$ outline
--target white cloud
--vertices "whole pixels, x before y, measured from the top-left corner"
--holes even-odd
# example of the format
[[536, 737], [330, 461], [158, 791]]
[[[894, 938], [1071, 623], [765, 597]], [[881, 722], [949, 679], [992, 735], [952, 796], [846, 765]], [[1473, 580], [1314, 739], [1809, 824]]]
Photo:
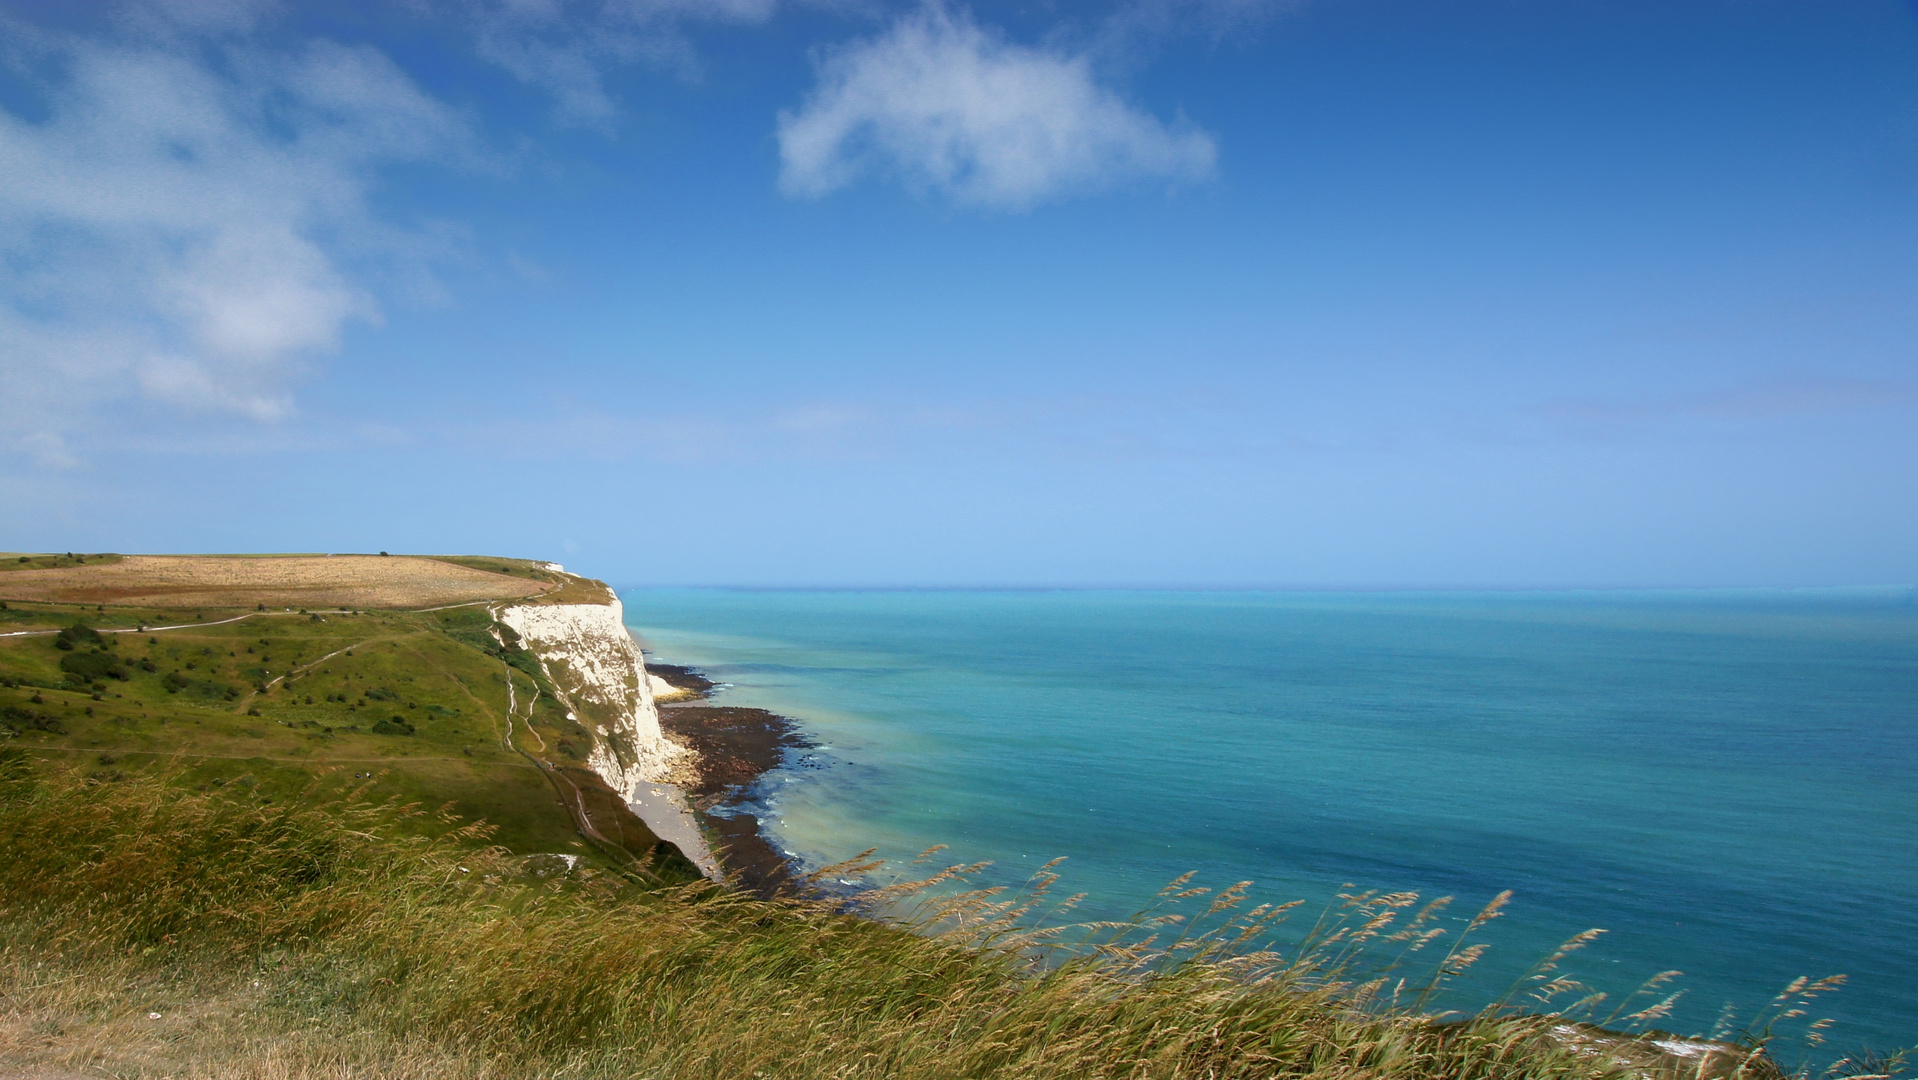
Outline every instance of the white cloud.
[[828, 53], [819, 65], [819, 84], [798, 111], [780, 113], [781, 189], [797, 197], [818, 197], [873, 173], [974, 206], [1016, 210], [1059, 195], [1143, 179], [1190, 180], [1210, 175], [1217, 155], [1212, 137], [1181, 120], [1169, 124], [1131, 107], [1096, 79], [1090, 54], [1018, 45], [935, 3], [900, 19], [884, 34]]
[[312, 355], [334, 347], [348, 322], [379, 320], [376, 284], [385, 276], [410, 274], [439, 241], [380, 222], [366, 201], [382, 166], [400, 160], [472, 162], [471, 138], [461, 118], [424, 93], [379, 51], [318, 40], [284, 53], [191, 36], [194, 25], [175, 24], [114, 41], [16, 34], [12, 57], [19, 72], [58, 71], [36, 85], [46, 115], [34, 120], [0, 110], [0, 388], [0, 419], [14, 446], [43, 462], [61, 461], [66, 441], [104, 407], [138, 401], [166, 410], [271, 420], [289, 413], [292, 387]]

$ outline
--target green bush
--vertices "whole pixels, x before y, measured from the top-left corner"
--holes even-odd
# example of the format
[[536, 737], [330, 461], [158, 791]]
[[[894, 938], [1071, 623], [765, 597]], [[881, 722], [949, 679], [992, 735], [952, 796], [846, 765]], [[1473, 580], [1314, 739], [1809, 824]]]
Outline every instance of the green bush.
[[414, 735], [416, 730], [413, 725], [405, 721], [403, 717], [396, 715], [388, 719], [381, 719], [371, 726], [371, 731], [376, 734], [403, 735]]
[[62, 629], [55, 637], [55, 647], [64, 651], [70, 651], [81, 645], [104, 646], [106, 642], [98, 632], [80, 621], [76, 622]]
[[58, 718], [47, 712], [14, 705], [0, 706], [0, 729], [16, 735], [28, 730], [42, 731], [53, 734], [67, 734], [67, 728]]
[[124, 682], [131, 677], [128, 669], [115, 654], [100, 650], [92, 650], [84, 652], [71, 652], [60, 659], [60, 669], [81, 682], [90, 682], [110, 677]]

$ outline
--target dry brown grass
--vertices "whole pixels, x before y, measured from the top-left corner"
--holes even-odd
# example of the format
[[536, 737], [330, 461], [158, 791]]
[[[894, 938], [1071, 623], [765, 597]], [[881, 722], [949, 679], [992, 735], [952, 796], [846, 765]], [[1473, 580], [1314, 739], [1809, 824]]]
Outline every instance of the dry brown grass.
[[536, 596], [553, 588], [551, 583], [522, 579], [425, 557], [341, 555], [265, 557], [231, 556], [128, 556], [111, 563], [20, 571], [0, 576], [0, 599], [139, 606], [249, 608], [262, 603], [272, 607], [341, 608], [411, 608]]

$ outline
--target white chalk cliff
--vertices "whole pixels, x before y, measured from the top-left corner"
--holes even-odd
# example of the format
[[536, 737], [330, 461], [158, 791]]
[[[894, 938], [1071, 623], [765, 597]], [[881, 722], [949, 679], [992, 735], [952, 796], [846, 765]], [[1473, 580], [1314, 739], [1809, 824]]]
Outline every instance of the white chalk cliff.
[[689, 752], [664, 737], [641, 651], [623, 623], [623, 608], [616, 597], [605, 604], [521, 605], [501, 608], [497, 616], [541, 662], [568, 712], [595, 736], [586, 764], [628, 802], [636, 801], [644, 784], [667, 781], [691, 764]]

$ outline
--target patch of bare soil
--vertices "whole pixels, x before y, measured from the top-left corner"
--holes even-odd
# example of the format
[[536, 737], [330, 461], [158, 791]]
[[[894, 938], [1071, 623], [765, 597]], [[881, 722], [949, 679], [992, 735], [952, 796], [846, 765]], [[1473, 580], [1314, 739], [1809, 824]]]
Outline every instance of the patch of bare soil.
[[213, 607], [392, 608], [413, 608], [536, 595], [554, 586], [423, 557], [338, 555], [334, 556], [245, 557], [209, 556], [130, 556], [108, 564], [17, 571], [0, 576], [0, 599], [158, 607]]

